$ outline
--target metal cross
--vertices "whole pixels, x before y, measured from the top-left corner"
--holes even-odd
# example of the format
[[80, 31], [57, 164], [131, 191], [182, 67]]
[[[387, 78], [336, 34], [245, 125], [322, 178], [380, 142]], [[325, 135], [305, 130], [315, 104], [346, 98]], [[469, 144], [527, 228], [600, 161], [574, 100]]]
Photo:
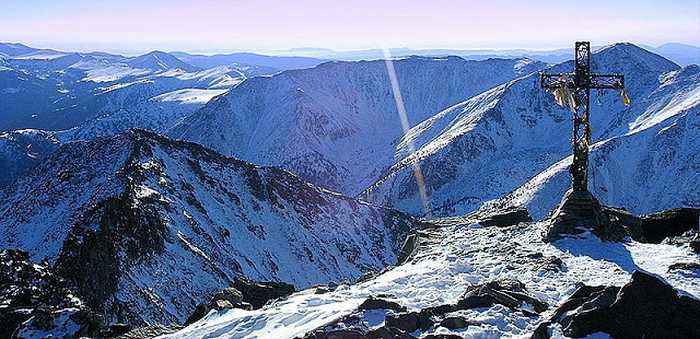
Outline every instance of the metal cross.
[[575, 42], [575, 69], [573, 73], [540, 73], [541, 86], [546, 89], [552, 91], [558, 90], [570, 93], [572, 101], [571, 106], [573, 113], [573, 132], [572, 137], [573, 161], [570, 170], [574, 191], [587, 191], [587, 174], [589, 146], [591, 139], [591, 131], [589, 118], [590, 108], [590, 89], [605, 89], [624, 90], [624, 76], [620, 74], [597, 74], [591, 72], [591, 61], [590, 42]]

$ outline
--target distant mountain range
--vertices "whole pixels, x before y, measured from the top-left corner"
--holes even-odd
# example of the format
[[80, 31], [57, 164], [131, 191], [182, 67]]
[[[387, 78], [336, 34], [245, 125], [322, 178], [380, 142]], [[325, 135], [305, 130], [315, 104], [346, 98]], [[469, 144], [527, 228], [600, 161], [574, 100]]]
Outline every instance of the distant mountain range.
[[[571, 59], [571, 48], [565, 48], [546, 50], [514, 49], [422, 49], [400, 48], [389, 48], [390, 54], [395, 57], [402, 57], [415, 55], [422, 56], [459, 56], [471, 60], [482, 60], [490, 58], [528, 58], [550, 63], [559, 63]], [[271, 55], [292, 56], [301, 56], [340, 60], [371, 60], [384, 58], [384, 52], [380, 49], [373, 49], [342, 51], [320, 48], [297, 48], [288, 50], [270, 51]], [[700, 47], [677, 43], [668, 43], [655, 47], [644, 45], [640, 46], [650, 51], [661, 55], [683, 66], [691, 64], [700, 64]], [[602, 48], [594, 46], [594, 50]]]

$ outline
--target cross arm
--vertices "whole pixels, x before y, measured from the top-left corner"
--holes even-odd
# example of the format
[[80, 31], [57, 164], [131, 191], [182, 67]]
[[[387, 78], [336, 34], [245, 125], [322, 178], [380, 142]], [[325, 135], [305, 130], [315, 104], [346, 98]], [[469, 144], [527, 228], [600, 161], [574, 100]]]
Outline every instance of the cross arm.
[[568, 87], [573, 87], [574, 83], [573, 82], [573, 73], [546, 73], [540, 72], [540, 81], [542, 88], [550, 90], [555, 89], [559, 87], [564, 83], [566, 83]]
[[617, 89], [619, 90], [624, 89], [624, 75], [620, 74], [597, 74], [593, 73], [595, 74], [591, 74], [590, 88], [595, 89]]

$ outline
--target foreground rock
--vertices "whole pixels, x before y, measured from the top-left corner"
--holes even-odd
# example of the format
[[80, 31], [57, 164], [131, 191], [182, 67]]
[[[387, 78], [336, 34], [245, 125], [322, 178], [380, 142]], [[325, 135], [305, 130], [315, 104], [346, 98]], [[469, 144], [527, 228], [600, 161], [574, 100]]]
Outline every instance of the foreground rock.
[[[406, 307], [392, 301], [380, 298], [370, 297], [361, 304], [356, 311], [334, 322], [307, 334], [304, 338], [308, 339], [355, 338], [415, 338], [411, 333], [418, 331], [424, 332], [442, 327], [452, 330], [462, 330], [473, 324], [470, 320], [455, 312], [471, 309], [491, 307], [496, 304], [500, 304], [529, 316], [542, 312], [548, 308], [547, 304], [530, 295], [523, 284], [517, 280], [503, 279], [469, 287], [464, 294], [456, 304], [448, 304], [425, 308], [418, 311], [407, 311]], [[367, 312], [382, 312], [384, 317], [384, 325], [375, 328], [362, 319], [367, 319]], [[437, 339], [440, 335], [432, 334]]]
[[100, 319], [86, 307], [69, 288], [66, 281], [55, 275], [46, 267], [34, 264], [30, 261], [28, 253], [16, 250], [0, 250], [0, 338], [9, 338], [14, 336], [22, 338], [39, 337], [49, 333], [55, 337], [68, 337], [95, 336], [100, 334]]
[[700, 338], [700, 327], [697, 322], [700, 317], [700, 301], [684, 295], [679, 295], [677, 291], [657, 277], [640, 271], [635, 271], [630, 281], [622, 287], [610, 286], [582, 286], [557, 309], [550, 322], [542, 324], [536, 331], [532, 338], [549, 338], [548, 326], [553, 322], [561, 325], [564, 335], [572, 337], [583, 337], [600, 331], [617, 338]]

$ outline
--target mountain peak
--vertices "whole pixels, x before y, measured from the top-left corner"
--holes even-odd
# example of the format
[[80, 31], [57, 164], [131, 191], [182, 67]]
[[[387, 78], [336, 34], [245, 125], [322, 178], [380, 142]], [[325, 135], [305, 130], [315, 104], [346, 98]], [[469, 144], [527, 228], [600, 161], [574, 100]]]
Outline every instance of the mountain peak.
[[161, 51], [155, 50], [146, 54], [132, 58], [127, 61], [128, 65], [135, 68], [148, 69], [158, 72], [174, 69], [178, 69], [190, 72], [197, 71], [197, 68], [184, 62], [171, 54]]

